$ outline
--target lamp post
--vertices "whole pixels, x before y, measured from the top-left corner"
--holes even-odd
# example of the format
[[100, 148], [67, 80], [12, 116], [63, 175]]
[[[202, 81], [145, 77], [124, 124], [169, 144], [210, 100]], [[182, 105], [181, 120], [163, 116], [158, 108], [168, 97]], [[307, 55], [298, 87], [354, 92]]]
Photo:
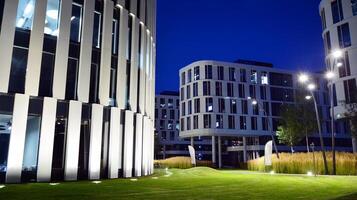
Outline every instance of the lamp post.
[[316, 85], [312, 83], [309, 83], [309, 76], [305, 74], [301, 74], [298, 78], [300, 83], [305, 84], [307, 87], [307, 89], [310, 93], [314, 103], [315, 109], [316, 118], [318, 127], [319, 136], [320, 140], [320, 144], [323, 157], [324, 166], [325, 174], [328, 174], [328, 170], [327, 161], [326, 157], [324, 144], [322, 134], [319, 113], [317, 104], [316, 99], [314, 94], [315, 88], [316, 90]]
[[332, 55], [334, 59], [332, 67], [333, 68], [326, 72], [325, 77], [329, 82], [330, 80], [329, 89], [330, 106], [331, 110], [331, 140], [332, 160], [332, 174], [335, 175], [336, 175], [336, 159], [335, 142], [335, 138], [334, 111], [334, 98], [333, 81], [336, 75], [335, 74], [335, 66], [338, 68], [343, 66], [344, 65], [340, 62], [337, 62], [339, 58], [341, 58], [343, 54], [342, 51], [338, 50], [337, 50], [333, 52]]
[[267, 117], [268, 123], [268, 130], [270, 130], [270, 132], [274, 148], [275, 151], [278, 159], [280, 158], [279, 155], [278, 148], [277, 150], [277, 145], [274, 138], [273, 134], [273, 130], [271, 125], [270, 122], [269, 116], [267, 114], [266, 110], [265, 110], [263, 105], [255, 99], [253, 99], [250, 97], [248, 97], [248, 101], [249, 100], [253, 101], [251, 102], [252, 106], [256, 106], [258, 105], [263, 112], [266, 117]]

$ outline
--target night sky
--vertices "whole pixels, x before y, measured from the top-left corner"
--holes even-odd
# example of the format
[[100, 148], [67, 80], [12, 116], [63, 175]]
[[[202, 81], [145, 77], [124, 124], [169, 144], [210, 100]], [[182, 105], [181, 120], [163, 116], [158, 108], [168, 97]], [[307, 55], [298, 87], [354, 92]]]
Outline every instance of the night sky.
[[269, 62], [273, 63], [275, 68], [280, 68], [292, 70], [303, 70], [318, 71], [324, 69], [324, 60], [323, 41], [321, 35], [321, 26], [318, 8], [320, 0], [300, 0], [296, 1], [288, 0], [158, 0], [157, 17], [157, 47], [156, 92], [158, 93], [164, 90], [178, 90], [179, 84], [179, 69], [197, 60], [208, 60], [233, 61], [239, 58]]

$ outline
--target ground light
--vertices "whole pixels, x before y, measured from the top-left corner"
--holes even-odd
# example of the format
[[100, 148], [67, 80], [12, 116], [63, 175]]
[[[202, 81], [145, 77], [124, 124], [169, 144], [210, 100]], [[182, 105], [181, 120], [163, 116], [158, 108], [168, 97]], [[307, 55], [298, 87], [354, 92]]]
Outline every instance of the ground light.
[[313, 176], [314, 175], [313, 172], [309, 171], [307, 172], [307, 176]]
[[102, 182], [100, 181], [92, 181], [92, 183], [96, 184], [100, 184]]
[[276, 172], [272, 170], [272, 172], [271, 170], [269, 174], [274, 175], [275, 173]]
[[139, 181], [137, 180], [139, 179], [133, 178], [129, 180], [136, 182], [134, 181]]
[[0, 185], [0, 189], [5, 188], [5, 185]]
[[49, 185], [54, 186], [61, 184], [59, 183], [49, 183]]

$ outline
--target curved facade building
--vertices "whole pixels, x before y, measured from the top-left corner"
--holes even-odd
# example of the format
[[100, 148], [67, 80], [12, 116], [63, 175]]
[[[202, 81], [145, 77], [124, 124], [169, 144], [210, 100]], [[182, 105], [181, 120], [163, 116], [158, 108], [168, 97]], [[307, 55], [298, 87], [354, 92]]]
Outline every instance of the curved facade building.
[[[324, 42], [326, 59], [325, 59], [327, 68], [334, 71], [336, 75], [332, 81], [335, 95], [335, 118], [343, 117], [343, 113], [345, 112], [344, 106], [344, 102], [348, 104], [353, 103], [357, 103], [357, 81], [356, 83], [357, 75], [357, 0], [322, 0], [319, 7], [323, 31], [322, 35]], [[336, 50], [340, 50], [344, 53], [341, 58], [337, 59], [334, 58], [333, 54]]]
[[[180, 137], [209, 137], [212, 141], [212, 161], [216, 162], [216, 152], [218, 152], [218, 166], [231, 162], [244, 162], [264, 154], [264, 145], [271, 139], [271, 135], [275, 135], [280, 120], [280, 107], [284, 104], [294, 104], [296, 95], [305, 95], [297, 80], [299, 73], [273, 68], [273, 64], [242, 60], [233, 63], [207, 60], [194, 62], [180, 70]], [[325, 144], [329, 149], [330, 139], [329, 101], [326, 82], [321, 74], [313, 74], [315, 82], [319, 88], [316, 94], [322, 118], [322, 129], [325, 140]], [[337, 149], [343, 151], [351, 151], [351, 139], [347, 132], [345, 122], [338, 122], [337, 127]], [[297, 151], [306, 151], [306, 144], [303, 140], [302, 143], [294, 148]], [[309, 139], [319, 148], [319, 138], [315, 135]], [[288, 147], [278, 143], [278, 150], [283, 151], [291, 151]]]
[[153, 173], [154, 104], [156, 23], [156, 0], [2, 0], [0, 4], [0, 148], [0, 182], [13, 183], [31, 181], [46, 182], [60, 180], [96, 179], [141, 176]]

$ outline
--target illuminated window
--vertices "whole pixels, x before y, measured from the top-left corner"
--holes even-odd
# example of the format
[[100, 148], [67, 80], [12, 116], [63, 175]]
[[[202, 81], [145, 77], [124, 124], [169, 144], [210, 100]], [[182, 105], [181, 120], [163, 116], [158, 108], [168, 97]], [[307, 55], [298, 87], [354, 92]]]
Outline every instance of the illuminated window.
[[44, 33], [47, 34], [55, 36], [58, 36], [58, 31], [59, 13], [59, 5], [60, 1], [58, 0], [48, 0], [47, 3], [47, 7], [45, 24]]
[[267, 72], [262, 72], [261, 75], [261, 84], [265, 85], [269, 84], [268, 81], [268, 77]]
[[17, 12], [16, 27], [20, 28], [25, 29], [31, 30], [32, 28], [33, 17], [34, 13], [35, 3], [36, 0], [20, 0], [18, 6]]

